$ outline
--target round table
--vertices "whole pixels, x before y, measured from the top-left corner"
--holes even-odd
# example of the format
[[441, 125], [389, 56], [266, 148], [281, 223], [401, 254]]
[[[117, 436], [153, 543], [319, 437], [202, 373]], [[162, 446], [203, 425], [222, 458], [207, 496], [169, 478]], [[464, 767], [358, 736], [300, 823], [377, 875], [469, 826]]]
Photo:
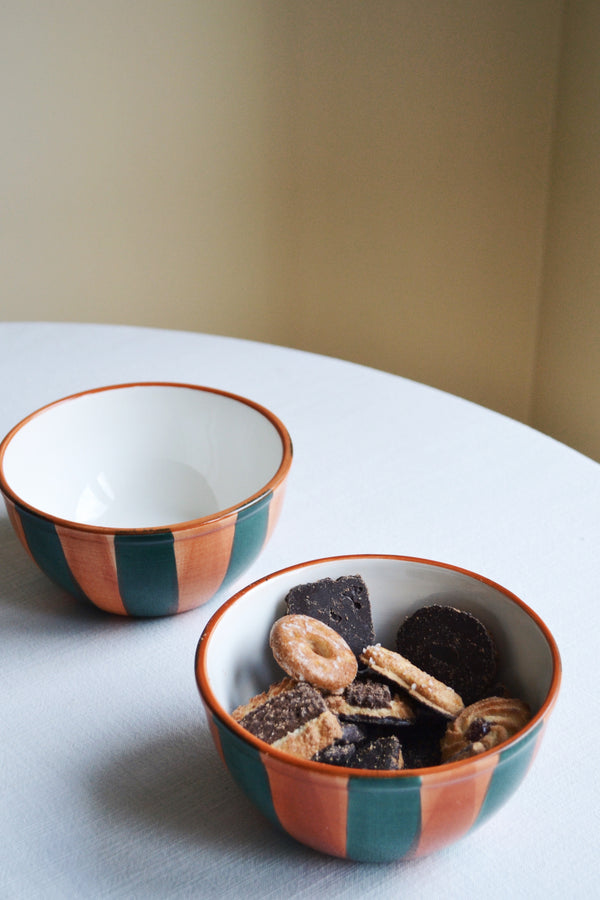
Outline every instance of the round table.
[[138, 621], [112, 617], [73, 601], [41, 575], [16, 540], [3, 507], [0, 513], [0, 771], [0, 897], [5, 898], [113, 898], [322, 897], [581, 897], [593, 896], [600, 871], [597, 860], [599, 716], [591, 704], [597, 649], [600, 518], [600, 465], [528, 427], [466, 401], [400, 377], [339, 360], [266, 344], [203, 334], [117, 326], [46, 323], [0, 323], [0, 436], [29, 412], [61, 396], [100, 385], [145, 380], [174, 381], [208, 385], [242, 394], [270, 408], [285, 422], [293, 438], [294, 460], [279, 526], [243, 582], [299, 561], [338, 554], [392, 553], [445, 561], [479, 573], [505, 585], [539, 613], [556, 636], [564, 666], [562, 691], [538, 757], [520, 790], [494, 818], [451, 849], [415, 862], [366, 866], [320, 855], [282, 835], [262, 819], [231, 780], [212, 746], [194, 680], [194, 653], [202, 628], [223, 598], [173, 619]]

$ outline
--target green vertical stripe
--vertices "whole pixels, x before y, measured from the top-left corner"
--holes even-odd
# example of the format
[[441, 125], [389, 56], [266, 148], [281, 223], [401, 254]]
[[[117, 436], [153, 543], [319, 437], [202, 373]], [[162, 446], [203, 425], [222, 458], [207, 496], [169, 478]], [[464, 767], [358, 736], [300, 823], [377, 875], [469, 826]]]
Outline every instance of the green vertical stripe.
[[517, 788], [526, 773], [533, 755], [542, 723], [535, 728], [523, 739], [502, 751], [501, 757], [494, 771], [487, 793], [475, 825], [480, 824], [494, 814]]
[[59, 537], [53, 524], [19, 507], [14, 507], [20, 519], [29, 549], [38, 566], [51, 580], [76, 597], [83, 600], [89, 601], [72, 574], [67, 562]]
[[421, 823], [421, 809], [420, 798], [421, 778], [408, 776], [392, 783], [386, 779], [364, 778], [351, 778], [348, 785], [347, 839], [346, 858], [359, 861], [384, 862], [397, 859], [409, 852], [419, 838]]
[[221, 743], [221, 748], [229, 771], [238, 785], [262, 813], [276, 826], [281, 828], [273, 803], [267, 773], [261, 759], [259, 752], [242, 741], [222, 724], [217, 718], [213, 717], [214, 722], [218, 730]]
[[155, 534], [142, 533], [139, 537], [130, 535], [116, 535], [114, 543], [119, 591], [127, 612], [133, 616], [158, 616], [174, 614], [178, 608], [178, 587], [173, 534], [168, 530]]
[[220, 590], [229, 587], [258, 556], [262, 550], [267, 534], [270, 502], [273, 494], [270, 492], [255, 503], [239, 512], [235, 527], [234, 537], [229, 564]]

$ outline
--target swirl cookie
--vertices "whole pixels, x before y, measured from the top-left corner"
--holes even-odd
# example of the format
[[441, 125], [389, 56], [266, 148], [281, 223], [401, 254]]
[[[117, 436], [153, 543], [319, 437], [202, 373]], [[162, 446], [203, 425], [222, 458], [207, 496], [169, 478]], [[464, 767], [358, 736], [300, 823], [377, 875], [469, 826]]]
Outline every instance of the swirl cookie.
[[272, 627], [270, 634], [270, 645], [276, 661], [287, 674], [295, 680], [308, 682], [318, 688], [333, 692], [340, 690], [352, 682], [356, 675], [358, 667], [355, 655], [342, 637], [327, 625], [311, 616], [300, 614], [288, 614], [277, 620]]
[[320, 692], [307, 683], [298, 683], [290, 679], [285, 679], [265, 692], [254, 697], [246, 704], [234, 710], [232, 716], [243, 727], [252, 734], [274, 747], [309, 760], [343, 736], [343, 730], [336, 716], [329, 711]]
[[404, 620], [397, 632], [396, 650], [417, 666], [455, 690], [467, 705], [489, 694], [497, 672], [497, 652], [494, 640], [489, 632], [477, 618], [468, 612], [441, 605], [430, 605], [422, 608]]
[[529, 721], [531, 714], [528, 705], [517, 698], [490, 697], [481, 700], [465, 708], [453, 722], [449, 723], [441, 742], [441, 759], [443, 763], [465, 758], [484, 752], [510, 738]]
[[367, 647], [359, 660], [374, 672], [398, 685], [408, 693], [410, 697], [448, 718], [452, 718], [462, 711], [464, 705], [460, 696], [450, 687], [420, 669], [400, 654], [379, 645]]

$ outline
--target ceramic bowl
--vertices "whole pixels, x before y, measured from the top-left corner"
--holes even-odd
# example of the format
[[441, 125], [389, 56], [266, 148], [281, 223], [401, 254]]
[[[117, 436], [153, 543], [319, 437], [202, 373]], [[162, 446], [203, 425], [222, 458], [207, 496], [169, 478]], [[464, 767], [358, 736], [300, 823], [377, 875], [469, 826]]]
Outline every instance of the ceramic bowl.
[[134, 616], [156, 616], [184, 612], [209, 601], [220, 591], [227, 590], [257, 557], [277, 522], [292, 457], [291, 440], [285, 427], [273, 413], [249, 399], [196, 384], [140, 383], [108, 386], [66, 397], [37, 410], [15, 426], [0, 444], [0, 486], [12, 525], [25, 548], [44, 573], [67, 591], [111, 613]]
[[[507, 589], [471, 572], [438, 562], [394, 556], [351, 556], [312, 561], [282, 570], [239, 591], [212, 616], [199, 641], [195, 663], [196, 680], [214, 741], [227, 769], [256, 806], [271, 822], [299, 841], [326, 854], [359, 861], [378, 862], [424, 856], [456, 841], [484, 822], [504, 804], [523, 779], [539, 747], [549, 714], [559, 692], [560, 658], [553, 636], [537, 615]], [[248, 733], [230, 716], [231, 711], [285, 675], [274, 663], [268, 644], [270, 625], [285, 612], [284, 598], [289, 589], [298, 584], [350, 574], [362, 574], [370, 594], [376, 639], [393, 649], [396, 630], [403, 617], [429, 602], [450, 605], [472, 612], [490, 629], [497, 643], [502, 666], [500, 676], [513, 694], [529, 703], [533, 714], [528, 724], [510, 740], [478, 756], [430, 768], [385, 772], [358, 770], [302, 760], [274, 748]]]

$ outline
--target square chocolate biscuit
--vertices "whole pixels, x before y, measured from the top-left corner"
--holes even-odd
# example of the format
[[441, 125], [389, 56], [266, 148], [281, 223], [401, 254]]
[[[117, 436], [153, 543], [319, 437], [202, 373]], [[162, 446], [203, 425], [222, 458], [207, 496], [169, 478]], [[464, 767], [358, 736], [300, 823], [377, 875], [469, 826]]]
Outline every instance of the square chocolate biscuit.
[[312, 616], [329, 626], [344, 638], [357, 657], [368, 646], [374, 642], [374, 632], [370, 602], [367, 588], [361, 576], [341, 576], [336, 580], [326, 578], [316, 582], [299, 585], [291, 589], [286, 598], [287, 614], [302, 614]]

